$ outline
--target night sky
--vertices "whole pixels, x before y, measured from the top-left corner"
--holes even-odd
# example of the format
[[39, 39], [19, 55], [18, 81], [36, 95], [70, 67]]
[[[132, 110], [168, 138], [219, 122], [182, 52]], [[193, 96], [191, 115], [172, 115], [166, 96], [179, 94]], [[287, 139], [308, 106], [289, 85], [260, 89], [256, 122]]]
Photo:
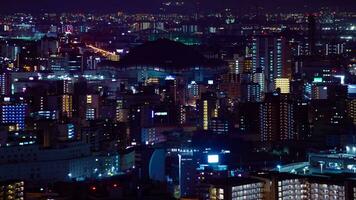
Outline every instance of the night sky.
[[[45, 10], [50, 11], [90, 11], [103, 12], [123, 10], [124, 11], [158, 11], [159, 6], [161, 1], [170, 1], [168, 0], [1, 0], [0, 7], [0, 12], [5, 12], [10, 13], [20, 11], [29, 11], [36, 12]], [[221, 0], [200, 0], [201, 4], [201, 8], [207, 8], [210, 10], [227, 7], [232, 8], [243, 9], [249, 7], [263, 6], [270, 10], [278, 8], [292, 10], [292, 9], [301, 10], [310, 10], [317, 9], [323, 6], [335, 6], [341, 8], [341, 9], [356, 10], [356, 0], [295, 0]], [[189, 3], [196, 1], [194, 0], [183, 0]]]

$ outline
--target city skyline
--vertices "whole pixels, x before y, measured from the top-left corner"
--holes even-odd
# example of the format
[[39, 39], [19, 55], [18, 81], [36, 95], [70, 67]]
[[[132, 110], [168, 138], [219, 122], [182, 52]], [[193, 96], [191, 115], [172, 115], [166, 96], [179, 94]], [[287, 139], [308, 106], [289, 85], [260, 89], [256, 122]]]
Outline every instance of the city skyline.
[[168, 1], [117, 0], [87, 1], [4, 0], [0, 10], [0, 199], [32, 200], [43, 199], [164, 200], [277, 200], [291, 199], [314, 200], [356, 200], [356, 3], [348, 0], [334, 1], [259, 0], [221, 1], [206, 0]]
[[[250, 9], [250, 11], [259, 7], [264, 8], [268, 12], [273, 12], [274, 10], [287, 11], [287, 10], [294, 11], [298, 10], [308, 12], [316, 11], [318, 8], [325, 7], [331, 7], [343, 10], [352, 10], [356, 3], [351, 0], [343, 0], [336, 2], [332, 0], [317, 0], [313, 1], [305, 0], [302, 1], [298, 0], [277, 0], [266, 2], [268, 1], [256, 0], [251, 1], [243, 0], [236, 1], [230, 0], [225, 0], [217, 2], [212, 0], [188, 1], [184, 0], [178, 1], [151, 0], [150, 2], [137, 0], [112, 0], [96, 1], [78, 0], [74, 1], [64, 0], [60, 1], [40, 0], [4, 0], [0, 9], [0, 13], [23, 12], [36, 12], [40, 11], [57, 12], [75, 11], [84, 12], [96, 12], [100, 13], [121, 11], [138, 12], [160, 12], [160, 8], [162, 7], [162, 3], [169, 2], [183, 2], [192, 9], [196, 9], [197, 3], [202, 11], [207, 10], [214, 11], [227, 8], [235, 9], [240, 12], [247, 12], [246, 8]], [[184, 12], [186, 11], [177, 9], [176, 11]]]

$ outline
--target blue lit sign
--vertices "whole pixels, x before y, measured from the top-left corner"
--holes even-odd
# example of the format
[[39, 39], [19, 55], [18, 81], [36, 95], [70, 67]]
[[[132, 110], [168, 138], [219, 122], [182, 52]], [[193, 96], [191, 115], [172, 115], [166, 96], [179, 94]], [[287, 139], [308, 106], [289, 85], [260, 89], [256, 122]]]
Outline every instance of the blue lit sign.
[[219, 163], [219, 155], [208, 155], [208, 163]]

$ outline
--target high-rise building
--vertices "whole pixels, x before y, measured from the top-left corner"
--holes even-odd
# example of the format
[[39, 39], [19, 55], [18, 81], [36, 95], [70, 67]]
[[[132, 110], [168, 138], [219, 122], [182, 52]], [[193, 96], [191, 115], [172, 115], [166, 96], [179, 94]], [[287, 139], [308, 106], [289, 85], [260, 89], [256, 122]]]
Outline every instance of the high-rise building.
[[0, 199], [10, 199], [19, 200], [23, 200], [25, 196], [25, 185], [23, 181], [3, 181], [5, 182], [0, 182]]
[[302, 140], [307, 138], [311, 136], [310, 133], [309, 111], [309, 103], [305, 101], [300, 101], [296, 100], [295, 102], [294, 100], [294, 123], [295, 127], [296, 139], [298, 139]]
[[243, 68], [243, 73], [248, 72], [248, 73], [252, 71], [252, 58], [250, 57], [248, 57], [244, 59]]
[[325, 44], [325, 55], [339, 55], [344, 53], [345, 51], [345, 44], [341, 42], [332, 41]]
[[63, 94], [68, 94], [73, 92], [73, 83], [71, 79], [66, 79], [68, 80], [63, 80]]
[[267, 93], [264, 102], [260, 106], [260, 135], [262, 141], [272, 141], [289, 140], [296, 139], [296, 134], [294, 128], [294, 107], [293, 103], [289, 100], [289, 95], [283, 94], [277, 92], [272, 93]]
[[260, 84], [256, 83], [246, 83], [241, 85], [241, 101], [244, 102], [260, 102], [261, 100], [261, 93]]
[[261, 140], [260, 139], [259, 134], [259, 127], [255, 125], [260, 123], [259, 122], [259, 115], [260, 103], [258, 102], [244, 102], [239, 104], [237, 109], [238, 111], [238, 122], [237, 122], [239, 130], [243, 133], [249, 134], [247, 135], [254, 140], [257, 141]]
[[173, 78], [166, 78], [165, 81], [165, 99], [166, 101], [174, 104], [177, 103], [177, 80]]
[[244, 57], [237, 54], [234, 54], [232, 59], [228, 60], [227, 59], [229, 69], [229, 73], [238, 74], [242, 73], [244, 69], [245, 60]]
[[309, 15], [308, 18], [308, 36], [309, 54], [311, 55], [315, 55], [316, 53], [316, 23], [315, 16], [313, 15]]
[[21, 103], [17, 103], [19, 104], [12, 104], [2, 105], [1, 108], [1, 120], [3, 124], [15, 124], [18, 130], [24, 130], [25, 128], [25, 120], [26, 114], [27, 104]]
[[182, 105], [179, 105], [178, 108], [178, 118], [177, 120], [179, 124], [183, 124], [186, 123], [186, 117], [187, 119], [186, 115], [187, 113], [186, 111], [186, 107]]
[[98, 57], [90, 55], [90, 57], [89, 55], [86, 61], [86, 69], [89, 70], [96, 70], [97, 68], [98, 63], [101, 61], [100, 57]]
[[240, 97], [240, 75], [238, 74], [232, 73], [228, 73], [223, 75], [222, 76], [222, 81], [219, 85], [219, 89], [222, 91], [226, 92], [227, 96], [232, 99], [238, 99], [236, 98]]
[[275, 89], [280, 89], [280, 93], [285, 94], [289, 94], [290, 92], [290, 82], [288, 78], [276, 78], [275, 81]]
[[47, 59], [50, 55], [54, 54], [57, 54], [58, 52], [59, 47], [59, 43], [57, 39], [56, 38], [48, 37], [45, 36], [40, 42], [40, 51], [41, 57], [46, 57]]
[[217, 118], [213, 118], [210, 120], [209, 129], [215, 134], [219, 134], [217, 135], [223, 134], [227, 134], [229, 131], [229, 125], [228, 121], [223, 119]]
[[258, 83], [260, 87], [260, 91], [262, 92], [266, 92], [267, 90], [266, 85], [266, 81], [265, 76], [263, 72], [262, 68], [257, 68], [255, 72], [253, 74], [253, 81], [254, 83]]
[[65, 116], [69, 118], [72, 117], [73, 110], [73, 106], [72, 95], [69, 95], [65, 94], [67, 95], [62, 95], [62, 102], [61, 100], [62, 106], [62, 110], [63, 116]]
[[311, 98], [314, 99], [327, 99], [328, 97], [328, 89], [327, 85], [323, 84], [312, 84], [311, 91]]
[[8, 73], [4, 72], [0, 74], [0, 94], [3, 95], [10, 95], [11, 91], [11, 81], [10, 74]]
[[267, 92], [272, 92], [274, 89], [275, 78], [289, 77], [290, 71], [290, 59], [288, 59], [288, 48], [286, 40], [284, 37], [262, 36], [252, 38], [252, 61], [253, 73], [257, 73], [259, 68], [263, 72], [266, 82], [266, 86]]
[[233, 177], [222, 179], [213, 181], [210, 190], [210, 200], [237, 200], [241, 199], [248, 200], [261, 200], [265, 199], [263, 195], [264, 184], [262, 180], [247, 178]]
[[347, 113], [349, 117], [352, 121], [355, 126], [356, 124], [356, 99], [350, 99], [352, 100], [348, 100], [347, 103]]
[[203, 94], [201, 99], [197, 102], [197, 105], [199, 117], [199, 123], [202, 129], [204, 130], [208, 130], [209, 126], [209, 123], [212, 117], [218, 117], [218, 112], [217, 99], [214, 93], [209, 93], [209, 92]]
[[198, 98], [200, 95], [199, 84], [198, 84], [194, 81], [191, 82], [191, 83], [187, 85], [187, 88], [188, 98]]
[[98, 114], [99, 106], [99, 96], [97, 95], [86, 95], [86, 119], [89, 120], [94, 120], [98, 118], [99, 112]]

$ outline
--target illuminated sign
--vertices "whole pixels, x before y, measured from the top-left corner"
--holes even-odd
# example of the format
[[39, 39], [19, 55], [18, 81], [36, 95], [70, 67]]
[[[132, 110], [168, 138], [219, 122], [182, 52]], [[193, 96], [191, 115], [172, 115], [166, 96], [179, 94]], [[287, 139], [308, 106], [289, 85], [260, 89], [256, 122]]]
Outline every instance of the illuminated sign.
[[219, 155], [208, 155], [208, 163], [219, 163]]
[[356, 84], [351, 84], [349, 85], [348, 86], [348, 94], [356, 94]]
[[158, 116], [165, 116], [169, 114], [166, 112], [156, 112], [155, 115]]
[[313, 82], [315, 83], [319, 83], [323, 82], [323, 79], [320, 77], [314, 77]]
[[165, 77], [165, 80], [175, 80], [175, 78], [173, 76], [169, 75]]

